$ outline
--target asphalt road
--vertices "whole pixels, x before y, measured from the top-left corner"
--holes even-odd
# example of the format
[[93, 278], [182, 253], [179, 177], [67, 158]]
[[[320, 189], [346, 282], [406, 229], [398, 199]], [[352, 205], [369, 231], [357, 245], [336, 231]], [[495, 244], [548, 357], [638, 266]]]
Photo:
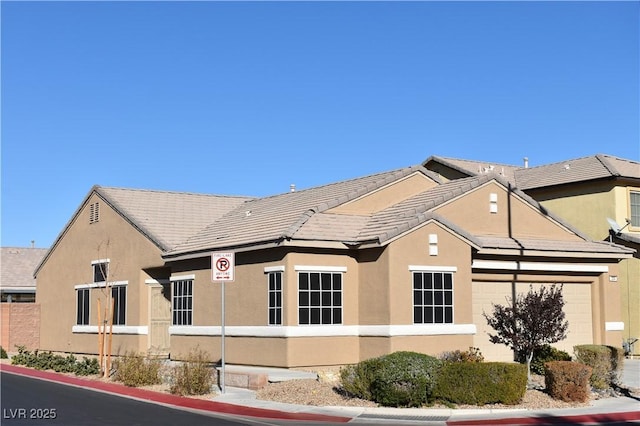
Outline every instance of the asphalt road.
[[116, 426], [120, 425], [133, 426], [173, 426], [186, 425], [193, 426], [208, 425], [272, 425], [276, 422], [264, 422], [212, 414], [202, 414], [103, 393], [2, 372], [0, 376], [1, 425], [26, 425], [33, 426], [42, 425], [51, 426], [55, 425], [74, 426]]

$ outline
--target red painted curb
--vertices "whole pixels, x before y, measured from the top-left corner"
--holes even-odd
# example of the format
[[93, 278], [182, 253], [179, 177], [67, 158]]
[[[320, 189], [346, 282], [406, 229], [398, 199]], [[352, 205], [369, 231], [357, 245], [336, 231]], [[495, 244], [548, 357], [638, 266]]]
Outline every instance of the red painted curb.
[[250, 407], [199, 399], [183, 397], [130, 387], [115, 383], [105, 382], [61, 374], [49, 371], [37, 370], [13, 365], [1, 364], [0, 371], [75, 386], [92, 390], [101, 391], [117, 395], [130, 397], [145, 401], [187, 408], [233, 415], [285, 420], [317, 421], [322, 422], [345, 423], [353, 420], [348, 417], [344, 417], [307, 413], [294, 413]]
[[585, 424], [603, 424], [633, 421], [640, 421], [640, 411], [632, 412], [599, 413], [570, 416], [545, 416], [535, 417], [494, 419], [474, 420], [447, 421], [446, 425], [451, 426], [495, 425], [546, 425], [561, 424], [566, 425]]

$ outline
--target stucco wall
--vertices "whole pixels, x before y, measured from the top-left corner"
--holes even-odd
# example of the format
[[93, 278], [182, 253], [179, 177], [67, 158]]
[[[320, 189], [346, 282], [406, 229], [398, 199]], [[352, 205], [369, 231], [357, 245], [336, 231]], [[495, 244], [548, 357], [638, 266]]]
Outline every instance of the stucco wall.
[[[145, 326], [148, 322], [148, 289], [143, 281], [146, 274], [141, 273], [142, 269], [164, 266], [160, 250], [97, 196], [93, 195], [73, 219], [37, 274], [37, 301], [41, 306], [42, 326], [40, 348], [46, 350], [82, 353], [98, 353], [97, 333], [75, 333], [71, 331], [76, 322], [76, 293], [75, 286], [93, 284], [92, 261], [109, 259], [109, 281], [127, 282], [126, 326]], [[121, 353], [125, 351], [146, 351], [148, 344], [146, 334], [113, 334], [113, 347]], [[90, 288], [90, 325], [96, 326], [98, 322], [98, 298], [104, 310], [106, 303], [106, 292], [104, 288]], [[100, 220], [95, 223], [89, 224], [89, 204], [100, 202]]]

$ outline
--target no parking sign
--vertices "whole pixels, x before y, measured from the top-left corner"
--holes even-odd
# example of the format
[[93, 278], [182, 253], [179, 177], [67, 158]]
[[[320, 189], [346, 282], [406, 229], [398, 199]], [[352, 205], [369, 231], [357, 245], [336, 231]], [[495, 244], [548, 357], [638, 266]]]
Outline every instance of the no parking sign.
[[216, 253], [212, 253], [212, 282], [229, 281], [234, 281], [234, 277], [235, 261], [233, 252], [220, 252]]

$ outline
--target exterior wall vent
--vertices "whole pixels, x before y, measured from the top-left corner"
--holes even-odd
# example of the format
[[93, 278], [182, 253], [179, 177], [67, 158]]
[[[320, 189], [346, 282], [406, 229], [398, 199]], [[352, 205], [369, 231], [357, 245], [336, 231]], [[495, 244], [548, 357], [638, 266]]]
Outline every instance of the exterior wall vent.
[[89, 220], [90, 225], [99, 221], [99, 202], [96, 202], [90, 205]]

